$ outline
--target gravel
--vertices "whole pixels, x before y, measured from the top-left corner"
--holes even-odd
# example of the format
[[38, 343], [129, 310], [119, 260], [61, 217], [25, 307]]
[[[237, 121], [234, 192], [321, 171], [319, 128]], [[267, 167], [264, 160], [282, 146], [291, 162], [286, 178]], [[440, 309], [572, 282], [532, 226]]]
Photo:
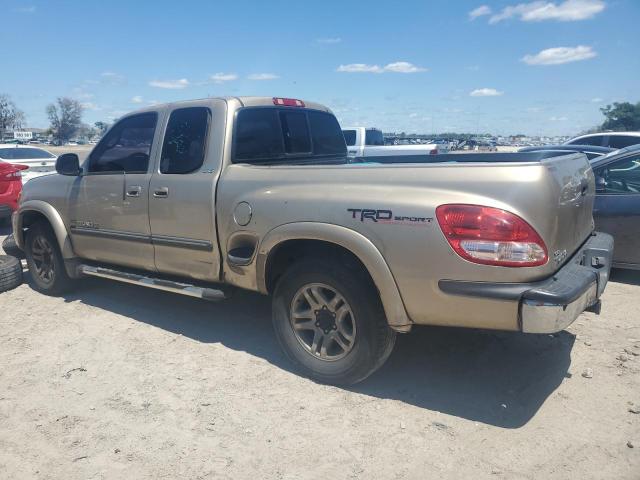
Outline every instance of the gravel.
[[[627, 354], [627, 362], [611, 362], [624, 349], [635, 351], [640, 334], [640, 274], [615, 272], [604, 296], [601, 317], [586, 312], [565, 332], [552, 336], [420, 327], [400, 338], [388, 363], [368, 380], [350, 389], [320, 385], [296, 374], [281, 353], [271, 329], [269, 299], [243, 291], [225, 303], [212, 304], [185, 297], [97, 279], [83, 281], [77, 290], [60, 299], [36, 294], [27, 283], [0, 296], [0, 478], [105, 479], [128, 477], [139, 479], [173, 478], [286, 479], [321, 478], [350, 479], [424, 478], [593, 479], [608, 478], [638, 480], [640, 450], [632, 447], [640, 432], [640, 415], [631, 414], [640, 391], [640, 358]], [[579, 374], [590, 369], [598, 372], [587, 382]], [[576, 340], [576, 335], [593, 343], [594, 348]]]

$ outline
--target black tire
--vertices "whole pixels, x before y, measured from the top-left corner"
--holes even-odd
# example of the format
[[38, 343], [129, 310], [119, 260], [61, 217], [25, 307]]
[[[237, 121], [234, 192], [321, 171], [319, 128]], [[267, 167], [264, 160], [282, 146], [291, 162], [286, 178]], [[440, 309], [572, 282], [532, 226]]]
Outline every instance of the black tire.
[[55, 235], [48, 223], [44, 222], [37, 222], [28, 228], [25, 239], [25, 251], [28, 267], [32, 277], [35, 290], [46, 295], [57, 296], [69, 290], [72, 283], [66, 272], [63, 259]]
[[25, 254], [17, 245], [13, 234], [8, 235], [2, 243], [2, 248], [7, 255], [20, 259], [25, 259]]
[[[278, 281], [273, 297], [272, 316], [276, 336], [287, 357], [307, 376], [322, 383], [338, 385], [349, 385], [362, 381], [383, 365], [393, 350], [396, 334], [388, 325], [378, 294], [370, 279], [356, 267], [350, 268], [333, 261], [303, 260], [290, 267]], [[314, 355], [300, 338], [300, 334], [294, 330], [291, 318], [295, 300], [307, 285], [326, 285], [342, 296], [353, 314], [350, 318], [350, 322], [354, 322], [354, 339], [349, 351], [337, 359], [330, 361], [321, 359], [318, 354]], [[308, 320], [318, 326], [318, 309]], [[335, 323], [329, 329], [336, 330]]]
[[0, 256], [0, 292], [4, 292], [15, 288], [22, 284], [23, 277], [22, 274], [22, 266], [20, 260], [11, 256]]

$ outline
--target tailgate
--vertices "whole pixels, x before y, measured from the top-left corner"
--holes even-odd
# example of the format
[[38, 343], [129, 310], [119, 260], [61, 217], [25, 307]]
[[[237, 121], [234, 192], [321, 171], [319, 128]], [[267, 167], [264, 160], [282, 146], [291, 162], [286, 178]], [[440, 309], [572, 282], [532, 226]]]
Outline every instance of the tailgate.
[[595, 195], [595, 184], [593, 172], [585, 155], [581, 154], [572, 154], [548, 158], [540, 161], [545, 168], [547, 180], [546, 185], [546, 190], [539, 200], [544, 206], [544, 211], [539, 213], [548, 217], [539, 221], [545, 223], [543, 237], [548, 249], [549, 263], [559, 268], [584, 242], [593, 229], [593, 220], [592, 213]]

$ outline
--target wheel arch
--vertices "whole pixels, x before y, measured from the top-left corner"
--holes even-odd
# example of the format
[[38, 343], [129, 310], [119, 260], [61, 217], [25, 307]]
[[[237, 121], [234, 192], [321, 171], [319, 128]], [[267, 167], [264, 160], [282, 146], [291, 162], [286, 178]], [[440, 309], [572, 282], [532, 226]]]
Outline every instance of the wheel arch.
[[279, 226], [269, 232], [262, 240], [259, 247], [256, 262], [256, 278], [259, 291], [266, 294], [271, 292], [279, 273], [283, 271], [281, 260], [290, 256], [286, 252], [296, 252], [296, 259], [301, 251], [305, 254], [326, 250], [341, 252], [354, 258], [363, 268], [377, 289], [390, 327], [403, 332], [410, 330], [412, 323], [409, 318], [395, 280], [383, 256], [374, 244], [360, 233], [338, 225], [309, 222], [298, 222]]
[[24, 233], [26, 229], [37, 221], [42, 220], [46, 221], [52, 229], [58, 242], [63, 258], [67, 259], [75, 257], [69, 235], [60, 214], [53, 206], [46, 202], [39, 200], [30, 200], [21, 204], [15, 218], [13, 227], [15, 240], [18, 247], [24, 250]]

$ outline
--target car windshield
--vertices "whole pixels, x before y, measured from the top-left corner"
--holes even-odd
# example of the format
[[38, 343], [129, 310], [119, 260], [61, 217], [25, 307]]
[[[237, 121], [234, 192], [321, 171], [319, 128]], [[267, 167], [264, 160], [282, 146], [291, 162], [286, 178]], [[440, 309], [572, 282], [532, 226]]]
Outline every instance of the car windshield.
[[0, 148], [0, 158], [8, 160], [40, 159], [51, 159], [56, 157], [48, 152], [44, 150], [36, 148]]

